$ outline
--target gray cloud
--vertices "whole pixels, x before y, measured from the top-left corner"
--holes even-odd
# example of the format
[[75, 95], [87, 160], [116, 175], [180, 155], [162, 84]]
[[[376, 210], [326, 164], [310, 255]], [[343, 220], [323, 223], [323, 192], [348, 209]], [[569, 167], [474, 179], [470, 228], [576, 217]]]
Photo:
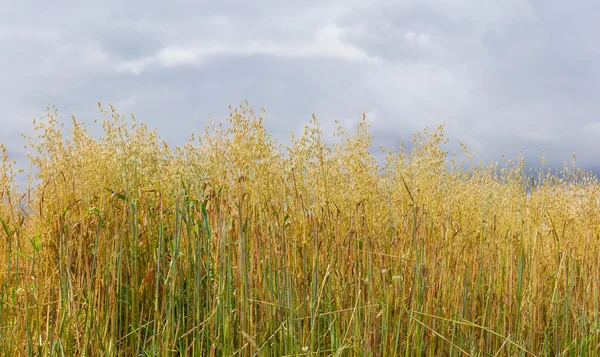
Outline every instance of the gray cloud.
[[114, 57], [120, 60], [129, 60], [151, 55], [158, 50], [166, 43], [164, 34], [159, 30], [147, 25], [143, 27], [135, 23], [125, 22], [121, 23], [117, 22], [108, 26], [103, 26], [100, 28], [94, 28], [91, 32], [90, 36], [96, 36], [98, 43], [105, 52]]
[[481, 2], [469, 0], [425, 1], [358, 1], [304, 2], [293, 5], [263, 0], [251, 2], [106, 2], [75, 5], [62, 1], [32, 7], [26, 3], [10, 2], [0, 16], [0, 50], [11, 55], [0, 58], [0, 104], [5, 109], [0, 120], [0, 139], [18, 159], [24, 155], [17, 133], [30, 130], [32, 117], [41, 115], [49, 102], [57, 105], [64, 120], [72, 114], [87, 122], [97, 117], [96, 101], [113, 102], [122, 113], [134, 112], [137, 118], [159, 128], [162, 136], [173, 144], [184, 144], [192, 131], [200, 132], [210, 115], [216, 120], [224, 119], [228, 106], [246, 98], [257, 108], [266, 107], [268, 128], [284, 142], [290, 131], [299, 131], [314, 112], [326, 130], [333, 130], [335, 118], [349, 126], [367, 111], [376, 143], [395, 147], [425, 126], [434, 127], [444, 122], [453, 150], [461, 140], [485, 158], [500, 159], [501, 153], [514, 158], [521, 149], [534, 166], [543, 149], [552, 164], [559, 167], [576, 151], [580, 165], [591, 168], [600, 167], [599, 135], [600, 47], [593, 37], [600, 31], [599, 6], [594, 0]]

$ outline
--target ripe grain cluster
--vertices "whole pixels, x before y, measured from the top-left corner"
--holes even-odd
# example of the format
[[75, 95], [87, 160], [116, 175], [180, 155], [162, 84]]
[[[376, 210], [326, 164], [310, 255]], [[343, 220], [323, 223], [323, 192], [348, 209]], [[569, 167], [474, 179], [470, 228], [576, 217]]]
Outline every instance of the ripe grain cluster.
[[3, 148], [0, 161], [0, 352], [15, 356], [233, 356], [331, 355], [416, 356], [596, 356], [600, 354], [600, 187], [595, 177], [571, 164], [553, 172], [543, 163], [537, 171], [526, 170], [523, 158], [495, 163], [475, 162], [465, 147], [466, 165], [444, 151], [443, 127], [415, 134], [410, 150], [385, 150], [386, 162], [380, 166], [370, 151], [372, 138], [364, 117], [350, 134], [340, 126], [333, 142], [328, 142], [314, 117], [300, 137], [291, 136], [289, 146], [279, 145], [263, 127], [264, 112], [256, 113], [243, 101], [222, 124], [211, 124], [182, 147], [172, 149], [144, 125], [102, 107], [102, 135], [95, 137], [76, 119], [67, 130], [53, 107], [35, 123], [35, 135], [26, 138], [32, 170], [28, 188], [17, 187], [18, 175]]

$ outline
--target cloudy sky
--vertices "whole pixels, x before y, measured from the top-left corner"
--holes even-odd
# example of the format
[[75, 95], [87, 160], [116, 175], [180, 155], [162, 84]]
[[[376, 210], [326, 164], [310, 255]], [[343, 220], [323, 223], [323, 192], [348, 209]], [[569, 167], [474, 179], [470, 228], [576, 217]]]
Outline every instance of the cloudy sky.
[[114, 103], [120, 113], [135, 113], [138, 120], [159, 128], [160, 135], [173, 145], [185, 143], [192, 132], [200, 132], [210, 116], [217, 122], [225, 118], [229, 105], [247, 99], [255, 108], [266, 107], [268, 130], [284, 141], [290, 131], [298, 132], [314, 113], [326, 131], [333, 127], [333, 119], [350, 126], [365, 112], [371, 123], [376, 145], [397, 146], [402, 139], [409, 141], [414, 132], [446, 122], [446, 132], [455, 148], [460, 140], [484, 158], [500, 159], [501, 153], [515, 158], [522, 149], [529, 163], [536, 165], [543, 149], [551, 164], [559, 167], [576, 152], [579, 166], [600, 172], [600, 42], [600, 2], [596, 0], [505, 0], [303, 1], [291, 6], [282, 1], [258, 0], [241, 2], [219, 1], [160, 1], [40, 2], [3, 0], [0, 15], [0, 141], [18, 161], [24, 157], [22, 133], [31, 131], [33, 118], [42, 116], [48, 103], [56, 105], [65, 121], [74, 113], [79, 120], [90, 122], [99, 115], [96, 102]]

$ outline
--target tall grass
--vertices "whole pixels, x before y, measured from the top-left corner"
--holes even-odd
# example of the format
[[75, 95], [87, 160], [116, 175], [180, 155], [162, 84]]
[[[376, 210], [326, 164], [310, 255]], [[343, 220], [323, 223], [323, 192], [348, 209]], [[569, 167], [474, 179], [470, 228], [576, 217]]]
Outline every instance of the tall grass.
[[555, 173], [543, 165], [536, 172], [525, 170], [523, 158], [488, 164], [473, 162], [471, 154], [464, 148], [469, 161], [465, 165], [443, 151], [443, 127], [415, 134], [411, 150], [386, 150], [386, 164], [380, 167], [369, 151], [372, 139], [364, 118], [351, 134], [339, 127], [334, 143], [328, 143], [314, 117], [299, 138], [291, 137], [290, 146], [279, 146], [262, 125], [263, 116], [244, 102], [232, 110], [225, 124], [212, 124], [183, 147], [172, 149], [144, 125], [101, 107], [103, 135], [94, 139], [76, 119], [66, 131], [54, 107], [35, 124], [35, 135], [26, 139], [34, 172], [27, 190], [17, 188], [17, 174], [4, 149], [0, 174], [0, 256], [0, 349], [3, 355], [46, 356], [167, 356], [184, 355], [231, 356], [333, 355], [414, 356], [595, 356], [600, 354], [599, 284], [600, 260], [600, 187], [595, 177], [569, 164]]

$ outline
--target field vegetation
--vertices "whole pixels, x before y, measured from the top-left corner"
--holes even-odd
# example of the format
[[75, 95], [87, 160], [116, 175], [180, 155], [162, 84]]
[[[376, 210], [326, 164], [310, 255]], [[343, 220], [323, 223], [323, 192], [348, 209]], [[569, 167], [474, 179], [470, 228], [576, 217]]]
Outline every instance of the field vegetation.
[[32, 167], [28, 187], [17, 187], [19, 174], [4, 149], [0, 161], [0, 352], [8, 356], [278, 356], [290, 355], [389, 356], [600, 356], [600, 188], [596, 177], [570, 163], [553, 172], [542, 159], [536, 170], [527, 170], [523, 157], [497, 162], [477, 162], [465, 146], [459, 154], [446, 153], [443, 126], [415, 134], [409, 149], [385, 149], [385, 164], [379, 165], [371, 151], [372, 138], [365, 118], [349, 133], [340, 126], [333, 142], [327, 141], [315, 117], [289, 145], [279, 145], [263, 126], [264, 110], [257, 113], [244, 101], [221, 123], [211, 123], [182, 147], [169, 148], [152, 129], [100, 104], [102, 133], [96, 138], [76, 119], [66, 128], [54, 107], [36, 121], [34, 135], [24, 138]]

